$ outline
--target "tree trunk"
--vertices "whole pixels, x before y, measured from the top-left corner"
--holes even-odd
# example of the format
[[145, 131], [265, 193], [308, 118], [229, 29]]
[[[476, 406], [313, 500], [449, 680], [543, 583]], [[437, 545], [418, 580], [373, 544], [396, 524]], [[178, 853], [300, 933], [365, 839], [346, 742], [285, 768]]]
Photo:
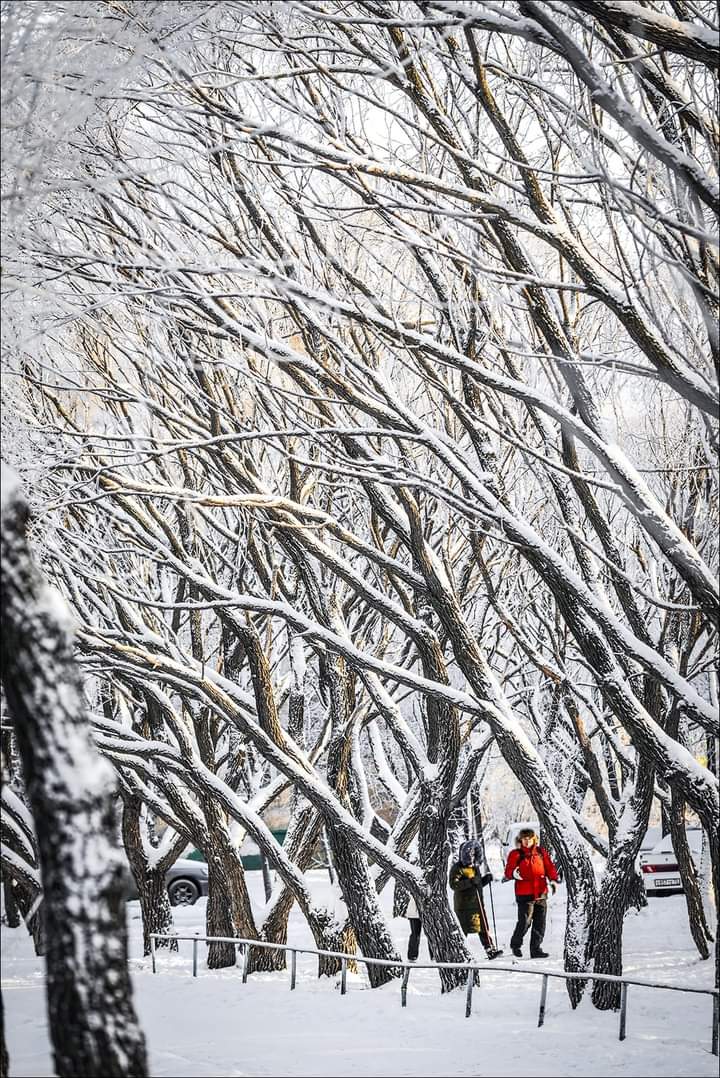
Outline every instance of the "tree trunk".
[[[236, 932], [232, 914], [231, 902], [225, 882], [223, 871], [208, 861], [209, 870], [208, 883], [208, 897], [206, 909], [206, 931], [208, 936], [222, 936], [226, 937], [245, 936], [243, 932]], [[214, 941], [208, 944], [207, 964], [209, 969], [216, 969], [235, 966], [237, 954], [235, 944]]]
[[[208, 899], [206, 909], [206, 931], [208, 936], [222, 936], [254, 939], [258, 936], [245, 879], [241, 856], [232, 843], [227, 828], [227, 818], [216, 800], [210, 796], [202, 795], [199, 800], [208, 824], [202, 847], [208, 867]], [[206, 713], [195, 719], [195, 730], [203, 762], [211, 771], [215, 771], [215, 756], [214, 741], [210, 731], [210, 716]], [[208, 968], [225, 968], [236, 964], [236, 947], [232, 944], [216, 942], [208, 944]]]
[[132, 988], [128, 974], [122, 855], [116, 845], [116, 783], [112, 768], [97, 752], [92, 742], [74, 659], [68, 611], [59, 594], [48, 587], [32, 563], [26, 537], [28, 510], [13, 476], [3, 475], [2, 558], [3, 582], [2, 627], [3, 676], [8, 707], [13, 719], [38, 845], [47, 936], [47, 984], [48, 1014], [56, 1074], [81, 1078], [147, 1075], [145, 1043], [132, 1006]]
[[[286, 944], [287, 940], [287, 929], [289, 914], [295, 901], [294, 896], [289, 888], [283, 888], [277, 900], [273, 905], [262, 927], [261, 938], [269, 942]], [[267, 948], [250, 948], [249, 967], [249, 972], [264, 971], [275, 971], [284, 970], [287, 965], [286, 951]]]
[[[498, 747], [509, 767], [525, 790], [543, 826], [547, 828], [560, 855], [567, 883], [568, 895], [564, 958], [566, 972], [580, 972], [586, 970], [591, 952], [591, 929], [594, 919], [596, 892], [593, 868], [585, 846], [579, 839], [576, 826], [539, 755], [517, 731], [515, 721], [508, 722], [498, 716], [508, 715], [503, 692], [453, 598], [448, 594], [430, 565], [421, 559], [419, 565], [428, 581], [432, 604], [451, 642], [458, 665], [478, 699], [488, 699], [497, 706], [497, 714], [489, 708], [486, 717]], [[585, 981], [568, 980], [567, 989], [572, 1007], [577, 1006], [585, 989]]]
[[[446, 887], [443, 886], [442, 893], [434, 892], [427, 898], [422, 908], [422, 925], [426, 935], [429, 950], [433, 961], [440, 962], [469, 963], [475, 961], [468, 949], [457, 921], [448, 904]], [[467, 972], [462, 970], [450, 970], [442, 969], [440, 973], [441, 992], [447, 992], [466, 984]]]
[[[153, 932], [164, 934], [171, 933], [173, 926], [172, 910], [165, 885], [165, 863], [153, 869], [148, 868], [148, 860], [144, 853], [140, 829], [140, 810], [141, 804], [138, 798], [125, 795], [123, 799], [122, 827], [125, 849], [138, 892], [143, 926], [143, 953], [146, 957], [150, 952], [150, 936]], [[176, 940], [156, 939], [156, 947], [168, 948], [172, 951], [178, 951], [178, 944]]]
[[[143, 955], [150, 954], [150, 933], [170, 934], [174, 926], [172, 911], [165, 884], [165, 872], [161, 870], [151, 870], [136, 879], [141, 910], [143, 929]], [[178, 951], [178, 940], [156, 939], [155, 944], [156, 948], [167, 948], [172, 951]]]
[[[423, 784], [418, 845], [419, 861], [424, 868], [428, 891], [419, 904], [429, 949], [436, 962], [468, 962], [473, 960], [457, 921], [449, 907], [447, 895], [447, 873], [448, 853], [447, 828], [450, 811], [450, 797], [453, 784], [439, 777], [437, 781]], [[466, 983], [466, 972], [461, 970], [440, 970], [441, 991], [447, 992]]]
[[[611, 838], [609, 856], [596, 907], [593, 934], [594, 973], [622, 975], [622, 938], [624, 918], [631, 901], [637, 875], [635, 862], [643, 836], [646, 830], [653, 795], [654, 779], [654, 768], [648, 761], [638, 758], [634, 792], [628, 799], [623, 811], [623, 817], [627, 814], [630, 822], [622, 842], [618, 844]], [[599, 1009], [618, 1009], [620, 1005], [620, 985], [610, 982], [594, 981], [592, 991], [593, 1004]]]
[[[348, 919], [341, 925], [328, 910], [303, 903], [303, 912], [318, 950], [332, 951], [348, 955], [348, 969], [355, 970], [358, 965], [352, 961], [352, 956], [357, 947], [357, 938]], [[285, 841], [286, 852], [294, 857], [297, 867], [304, 871], [310, 865], [320, 835], [324, 830], [321, 816], [316, 808], [307, 805], [292, 822]], [[275, 942], [285, 942], [287, 938], [287, 919], [295, 899], [290, 888], [283, 888], [262, 929], [262, 938]], [[286, 965], [286, 952], [273, 952], [266, 949], [252, 948], [249, 960], [251, 970], [267, 969], [271, 970], [284, 969]], [[318, 976], [335, 976], [341, 969], [341, 959], [327, 956], [318, 956]]]
[[[213, 833], [209, 833], [207, 846], [204, 851], [208, 866], [208, 878], [209, 890], [206, 911], [206, 930], [208, 936], [222, 936], [254, 939], [258, 937], [239, 853], [230, 843], [224, 824]], [[208, 968], [223, 968], [236, 965], [236, 948], [234, 944], [216, 942], [208, 944]]]
[[[321, 819], [318, 812], [310, 806], [306, 805], [302, 808], [296, 806], [287, 831], [284, 846], [285, 852], [292, 858], [299, 869], [304, 872], [309, 867], [321, 828]], [[269, 942], [286, 943], [288, 920], [295, 898], [291, 889], [287, 887], [283, 887], [261, 928], [261, 938]], [[250, 970], [284, 970], [287, 963], [285, 951], [262, 948], [251, 949]], [[330, 949], [323, 945], [318, 944], [319, 949]]]
[[713, 940], [713, 934], [706, 920], [696, 865], [690, 852], [687, 840], [682, 802], [678, 803], [674, 788], [671, 793], [672, 799], [672, 809], [670, 815], [670, 825], [672, 840], [683, 886], [691, 934], [701, 958], [705, 960], [711, 956], [708, 942]]
[[634, 871], [628, 883], [627, 900], [627, 908], [633, 908], [639, 911], [649, 905], [641, 872]]
[[[627, 891], [630, 874], [626, 857], [614, 860], [605, 872], [597, 901], [594, 935], [594, 972], [622, 976], [622, 930], [627, 901]], [[592, 992], [593, 1003], [599, 1009], [618, 1009], [620, 1002], [620, 987], [617, 983], [594, 981]]]
[[[667, 818], [673, 846], [677, 860], [684, 891], [691, 934], [701, 958], [706, 959], [710, 957], [708, 941], [713, 939], [713, 935], [707, 923], [697, 870], [689, 849], [685, 827], [685, 799], [675, 785], [670, 785], [670, 805]], [[672, 736], [684, 743], [680, 730], [680, 716], [678, 708], [673, 708], [668, 718], [667, 729]]]
[[[330, 819], [326, 817], [325, 826], [333, 864], [351, 925], [359, 947], [364, 956], [391, 961], [399, 959], [378, 898], [365, 853], [358, 847], [354, 836]], [[327, 779], [348, 812], [352, 812], [349, 796], [349, 776], [352, 747], [352, 728], [353, 720], [352, 693], [346, 664], [340, 657], [327, 655], [325, 659], [323, 681], [328, 691], [333, 730], [329, 742], [327, 756]], [[399, 969], [391, 967], [371, 965], [367, 967], [371, 987], [379, 987], [398, 975]]]
[[[394, 942], [385, 921], [369, 871], [365, 854], [357, 848], [352, 835], [346, 835], [326, 820], [327, 833], [341, 890], [361, 953], [365, 956], [393, 961], [400, 961]], [[399, 968], [372, 965], [368, 967], [368, 977], [372, 988], [378, 987], [398, 976]]]

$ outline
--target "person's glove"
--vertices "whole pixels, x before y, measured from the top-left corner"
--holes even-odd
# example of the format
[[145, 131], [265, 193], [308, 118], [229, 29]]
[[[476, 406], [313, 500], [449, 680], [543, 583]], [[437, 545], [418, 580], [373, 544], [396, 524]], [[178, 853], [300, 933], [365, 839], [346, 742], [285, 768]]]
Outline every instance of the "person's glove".
[[475, 875], [475, 869], [471, 866], [463, 867], [460, 871], [461, 874], [469, 878], [473, 878]]
[[556, 884], [555, 882], [551, 881], [549, 884], [550, 890], [553, 895], [555, 894], [557, 889]]
[[493, 878], [492, 873], [489, 872], [482, 876], [481, 882], [482, 886], [486, 886], [492, 882]]
[[512, 878], [519, 881], [523, 879], [520, 873], [519, 867], [513, 871]]

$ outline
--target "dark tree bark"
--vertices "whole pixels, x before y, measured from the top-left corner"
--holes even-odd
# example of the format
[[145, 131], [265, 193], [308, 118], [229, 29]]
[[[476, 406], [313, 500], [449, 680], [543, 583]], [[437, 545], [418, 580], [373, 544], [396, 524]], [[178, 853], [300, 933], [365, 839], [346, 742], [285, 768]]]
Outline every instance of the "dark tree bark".
[[[284, 844], [285, 851], [303, 873], [310, 865], [314, 848], [320, 833], [321, 823], [319, 814], [308, 805], [301, 808], [296, 808], [291, 819]], [[291, 889], [287, 886], [282, 888], [271, 908], [261, 930], [261, 938], [267, 942], [286, 943], [288, 920], [295, 898]], [[281, 970], [286, 968], [286, 951], [276, 951], [265, 948], [251, 949], [249, 970]], [[269, 894], [266, 893], [266, 902], [272, 896], [272, 887]], [[332, 949], [321, 943], [318, 949]], [[268, 864], [263, 852], [263, 863]]]
[[[150, 933], [169, 934], [173, 927], [172, 909], [165, 885], [165, 871], [174, 860], [178, 850], [174, 850], [155, 867], [151, 869], [144, 853], [140, 830], [141, 822], [140, 815], [141, 803], [139, 798], [123, 793], [122, 831], [125, 848], [138, 892], [143, 926], [143, 954], [150, 954]], [[158, 939], [155, 946], [177, 951], [179, 946], [176, 940]]]
[[[628, 807], [635, 817], [635, 824], [620, 845], [611, 840], [609, 856], [596, 906], [593, 933], [594, 973], [622, 976], [622, 933], [625, 914], [629, 905], [636, 875], [635, 861], [647, 824], [653, 793], [654, 769], [647, 761], [639, 759], [635, 788]], [[595, 981], [592, 990], [593, 1003], [599, 1009], [618, 1009], [620, 1005], [620, 986], [612, 982]]]
[[[220, 857], [213, 853], [208, 861], [208, 896], [206, 908], [206, 929], [208, 936], [232, 937], [236, 935], [230, 900], [226, 886]], [[208, 944], [207, 964], [209, 969], [219, 969], [235, 965], [237, 956], [236, 946], [229, 943], [214, 941]], [[243, 937], [244, 933], [241, 932], [236, 934]]]
[[[449, 908], [447, 897], [448, 832], [452, 810], [452, 791], [459, 764], [460, 734], [457, 712], [454, 707], [432, 700], [427, 700], [428, 756], [431, 763], [437, 765], [437, 779], [421, 781], [421, 801], [418, 843], [419, 860], [425, 874], [426, 892], [419, 903], [430, 952], [438, 962], [463, 962], [469, 960], [469, 953], [457, 921]], [[421, 651], [424, 670], [430, 676], [447, 679], [439, 647], [428, 641]], [[465, 983], [465, 971], [444, 969], [439, 972], [442, 992], [451, 990]]]
[[[354, 934], [363, 956], [393, 961], [399, 958], [379, 903], [377, 894], [371, 878], [366, 854], [358, 848], [353, 836], [327, 817], [325, 827], [339, 884]], [[353, 720], [352, 695], [348, 667], [340, 657], [327, 655], [322, 680], [327, 693], [332, 724], [332, 731], [328, 747], [327, 762], [327, 781], [348, 810], [352, 812], [349, 785]], [[371, 987], [379, 987], [398, 975], [399, 969], [391, 967], [371, 965], [367, 967]]]
[[116, 782], [111, 766], [95, 751], [82, 701], [82, 692], [75, 664], [67, 609], [55, 590], [49, 588], [33, 564], [27, 540], [28, 508], [13, 475], [3, 475], [2, 564], [2, 637], [3, 681], [9, 710], [13, 718], [31, 810], [35, 820], [43, 887], [47, 940], [46, 970], [49, 1024], [56, 1074], [76, 1078], [139, 1076], [148, 1074], [145, 1044], [132, 1004], [132, 989], [128, 973], [123, 880], [123, 855], [116, 845]]
[[[362, 954], [369, 957], [400, 961], [386, 924], [370, 874], [366, 855], [357, 845], [351, 833], [346, 833], [332, 821], [325, 819], [326, 830], [334, 864], [343, 898], [348, 909], [349, 919]], [[338, 794], [343, 795], [345, 779], [343, 775], [347, 764], [348, 734], [338, 731], [328, 747], [328, 775]], [[367, 969], [371, 987], [379, 987], [398, 975], [399, 968], [371, 965]]]
[[[200, 801], [207, 823], [206, 842], [203, 849], [208, 866], [208, 899], [206, 909], [206, 928], [208, 936], [254, 938], [258, 936], [246, 883], [241, 857], [230, 841], [224, 814], [213, 798], [201, 795]], [[209, 711], [201, 708], [193, 716], [196, 737], [202, 761], [209, 770], [215, 772], [217, 727], [216, 721]], [[208, 945], [208, 968], [223, 968], [235, 965], [237, 957], [235, 944], [213, 942]], [[203, 661], [202, 627], [199, 612], [193, 611], [190, 620], [193, 656], [199, 661]], [[200, 597], [196, 589], [190, 588], [190, 595], [196, 599]]]
[[[208, 935], [248, 938], [258, 938], [240, 855], [230, 842], [224, 823], [208, 832], [207, 843], [203, 850], [208, 864], [208, 875], [209, 891], [206, 912], [206, 927]], [[223, 968], [235, 965], [237, 956], [235, 944], [214, 942], [208, 945], [208, 968]]]
[[[354, 936], [364, 956], [397, 961], [398, 956], [378, 900], [370, 874], [366, 855], [358, 846], [354, 834], [347, 832], [331, 815], [326, 815], [325, 825], [334, 865]], [[328, 782], [348, 811], [352, 812], [349, 791], [349, 777], [352, 734], [351, 677], [344, 660], [336, 656], [328, 656], [323, 665], [321, 683], [328, 698], [333, 730], [328, 748], [327, 763]], [[232, 625], [232, 631], [244, 649], [251, 672], [258, 717], [265, 733], [288, 754], [298, 760], [296, 751], [288, 742], [279, 720], [268, 663], [255, 631], [236, 621]], [[371, 987], [380, 986], [396, 975], [397, 969], [372, 965], [367, 969]], [[340, 930], [340, 937], [350, 938], [344, 928]], [[318, 923], [312, 931], [323, 930]]]
[[[713, 940], [713, 934], [707, 922], [700, 889], [697, 870], [688, 845], [685, 821], [685, 800], [674, 785], [670, 790], [670, 805], [668, 811], [668, 824], [684, 890], [691, 934], [701, 958], [706, 960], [711, 956], [708, 942]], [[680, 716], [677, 708], [673, 708], [668, 718], [668, 732], [680, 741]]]
[[[318, 950], [335, 952], [351, 956], [357, 948], [358, 942], [349, 919], [341, 926], [327, 910], [303, 905], [303, 912]], [[285, 850], [302, 872], [310, 867], [319, 837], [323, 829], [322, 818], [318, 810], [311, 806], [304, 806], [292, 821], [284, 844]], [[261, 938], [273, 942], [286, 942], [288, 917], [295, 897], [290, 887], [286, 886], [281, 891], [262, 928]], [[257, 948], [250, 948], [249, 971], [285, 969], [286, 965], [286, 953]], [[341, 970], [341, 959], [332, 957], [318, 956], [318, 976], [334, 976]], [[349, 960], [347, 969], [356, 970], [356, 964]]]
[[675, 791], [672, 791], [672, 806], [670, 816], [670, 832], [683, 886], [691, 934], [701, 958], [707, 960], [710, 956], [710, 949], [708, 944], [714, 937], [706, 918], [701, 895], [697, 868], [690, 852], [686, 833], [683, 802], [676, 798]]
[[604, 0], [575, 0], [575, 7], [597, 19], [599, 23], [620, 27], [653, 44], [658, 48], [668, 50], [704, 64], [712, 69], [718, 69], [718, 47], [717, 34], [701, 34], [697, 25], [691, 21], [684, 21], [674, 18], [669, 18], [651, 6], [614, 2], [608, 3]]

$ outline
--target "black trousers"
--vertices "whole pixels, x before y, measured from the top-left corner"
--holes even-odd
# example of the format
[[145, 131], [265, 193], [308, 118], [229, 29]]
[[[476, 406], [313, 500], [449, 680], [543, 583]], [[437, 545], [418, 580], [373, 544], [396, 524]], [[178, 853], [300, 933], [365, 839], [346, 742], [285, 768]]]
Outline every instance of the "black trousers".
[[421, 922], [420, 918], [408, 918], [410, 927], [410, 935], [408, 943], [408, 960], [417, 960], [419, 952], [419, 946], [422, 930]]
[[531, 955], [538, 951], [541, 947], [545, 932], [547, 909], [547, 896], [544, 895], [537, 899], [530, 896], [516, 898], [518, 910], [518, 919], [510, 941], [513, 948], [521, 948], [523, 939], [529, 928], [531, 929], [530, 944], [530, 951]]

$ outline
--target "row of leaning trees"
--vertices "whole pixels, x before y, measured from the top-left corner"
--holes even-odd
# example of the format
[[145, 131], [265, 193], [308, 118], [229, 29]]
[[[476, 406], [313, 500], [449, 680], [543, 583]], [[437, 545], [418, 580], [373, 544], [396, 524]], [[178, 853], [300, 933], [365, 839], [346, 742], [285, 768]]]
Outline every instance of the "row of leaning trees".
[[[53, 963], [78, 976], [72, 941], [59, 931], [78, 882], [60, 878], [58, 856], [77, 828], [106, 836], [108, 860], [82, 918], [90, 933], [109, 908], [121, 934], [119, 829], [140, 895], [145, 939], [171, 924], [163, 873], [190, 842], [209, 864], [208, 934], [285, 941], [290, 908], [297, 903], [319, 948], [394, 960], [398, 957], [378, 894], [398, 882], [414, 897], [438, 961], [470, 959], [446, 895], [449, 836], [472, 802], [500, 796], [484, 779], [490, 753], [498, 754], [529, 797], [567, 882], [566, 970], [621, 973], [624, 912], [644, 899], [634, 862], [651, 814], [660, 811], [674, 838], [697, 952], [709, 958], [717, 903], [717, 251], [713, 51], [706, 48], [710, 7], [671, 27], [663, 12], [629, 23], [616, 5], [476, 4], [273, 5], [196, 3], [188, 20], [168, 5], [87, 3], [43, 19], [26, 10], [6, 19], [7, 161], [18, 164], [6, 203], [5, 450], [22, 479], [7, 503], [8, 602], [3, 881]], [[274, 875], [261, 920], [251, 906], [238, 849], [244, 834], [255, 839]], [[325, 847], [347, 914], [320, 904], [306, 876], [319, 843]], [[280, 847], [262, 818], [281, 797], [289, 806], [288, 836]], [[687, 819], [699, 820], [706, 836], [699, 874], [684, 840]], [[78, 796], [86, 751], [104, 759], [89, 796]], [[599, 981], [591, 991], [598, 1008], [618, 1005], [616, 989]], [[283, 954], [256, 948], [251, 969], [279, 968]], [[232, 945], [211, 944], [210, 966], [235, 962]], [[109, 765], [120, 795], [121, 820], [107, 801]], [[31, 570], [25, 535], [54, 592]], [[382, 985], [394, 970], [370, 966], [371, 984]], [[58, 818], [57, 841], [46, 848], [47, 820]], [[455, 971], [441, 971], [443, 990], [459, 984]]]

